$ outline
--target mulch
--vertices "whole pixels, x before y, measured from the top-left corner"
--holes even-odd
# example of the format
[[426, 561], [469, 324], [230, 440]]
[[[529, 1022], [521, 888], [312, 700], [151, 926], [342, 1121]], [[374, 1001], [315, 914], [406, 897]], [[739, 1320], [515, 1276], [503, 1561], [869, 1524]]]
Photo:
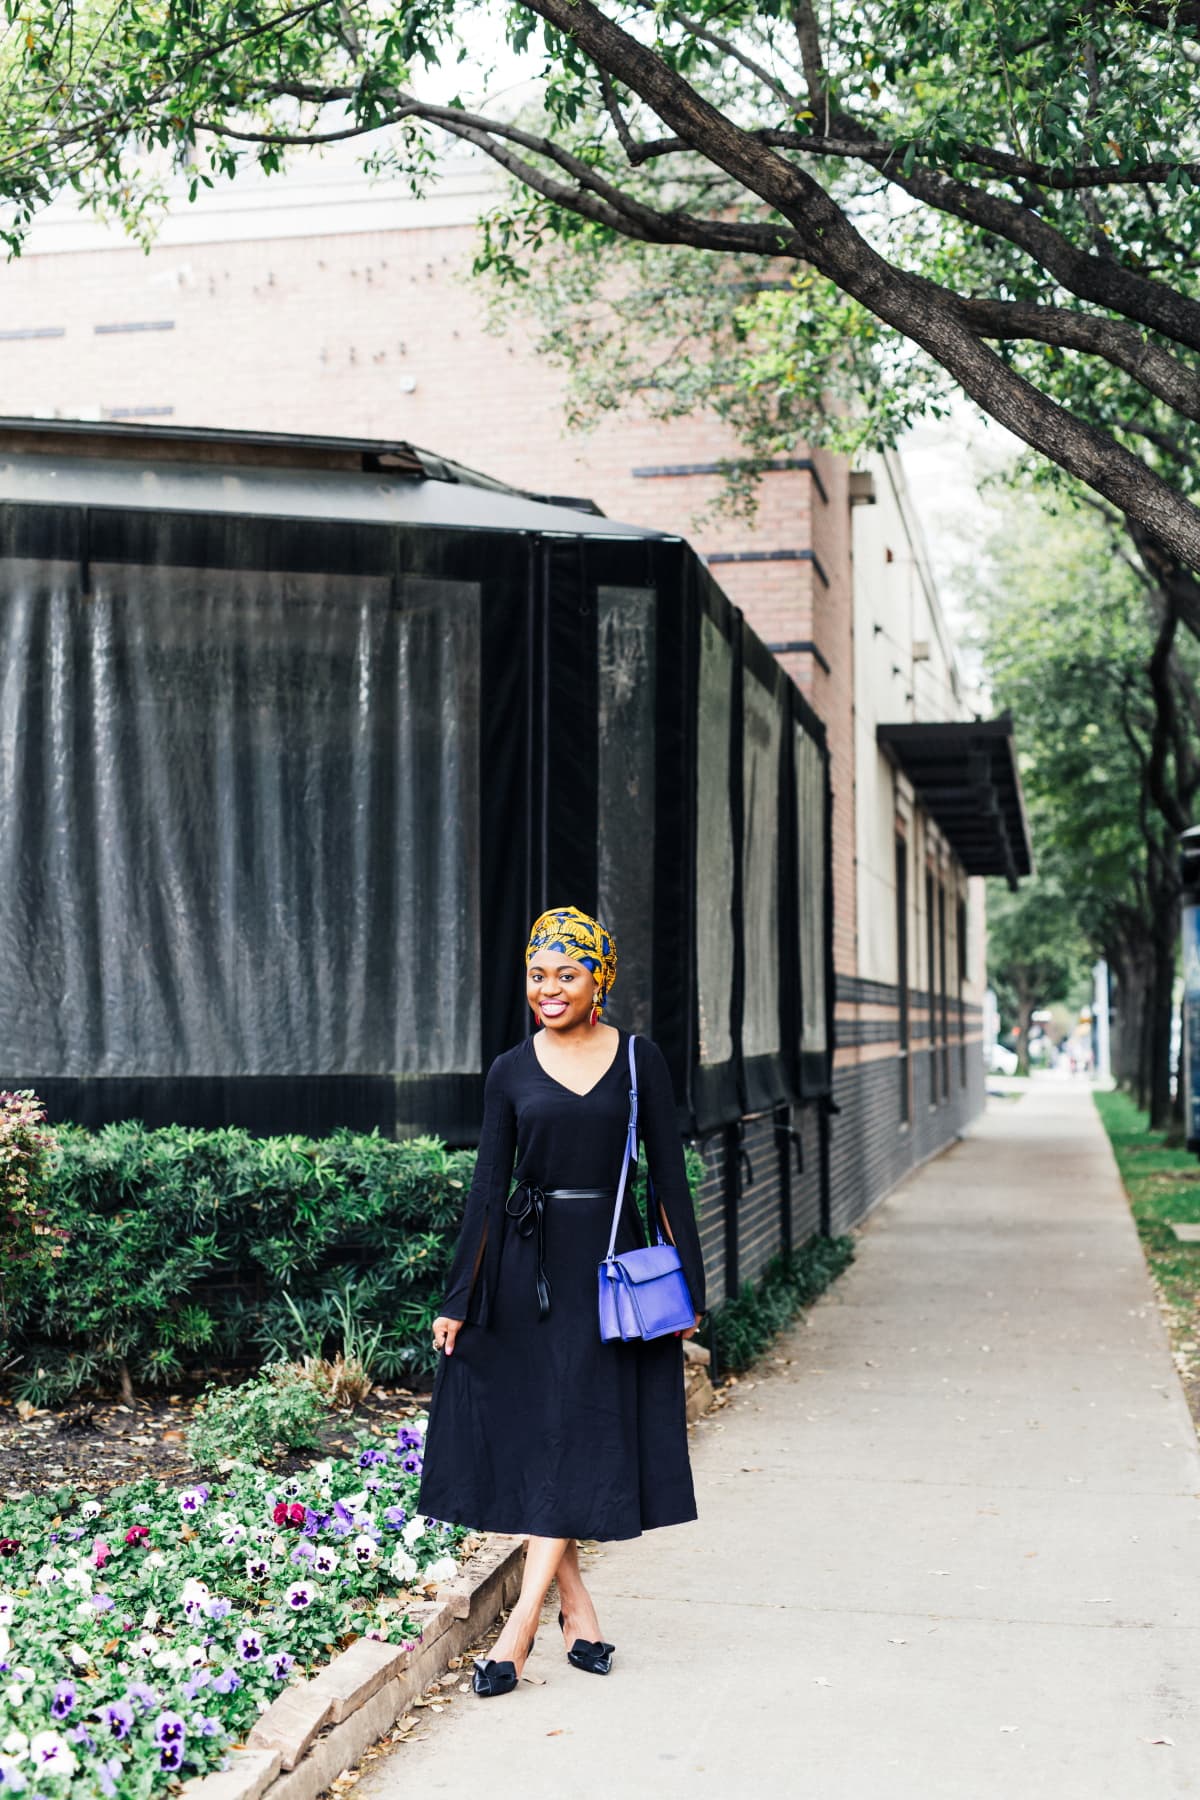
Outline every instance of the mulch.
[[[51, 1492], [63, 1486], [84, 1487], [95, 1494], [149, 1476], [171, 1485], [197, 1479], [201, 1473], [189, 1459], [185, 1435], [197, 1402], [194, 1395], [179, 1393], [138, 1399], [131, 1404], [105, 1399], [76, 1402], [61, 1410], [35, 1410], [0, 1395], [0, 1502], [29, 1494]], [[377, 1389], [351, 1412], [331, 1413], [321, 1431], [321, 1445], [318, 1451], [292, 1454], [274, 1466], [286, 1474], [324, 1456], [350, 1453], [363, 1430], [387, 1437], [428, 1402], [429, 1394], [400, 1389]]]

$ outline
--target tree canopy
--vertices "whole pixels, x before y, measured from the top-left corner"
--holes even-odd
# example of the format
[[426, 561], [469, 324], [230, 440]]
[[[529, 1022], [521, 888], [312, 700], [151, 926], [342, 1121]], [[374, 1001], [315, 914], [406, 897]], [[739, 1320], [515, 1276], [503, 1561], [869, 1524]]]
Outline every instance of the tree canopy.
[[[521, 264], [548, 238], [602, 254], [621, 244], [720, 259], [758, 394], [772, 396], [756, 456], [796, 435], [836, 429], [839, 390], [867, 397], [875, 429], [886, 436], [953, 383], [1056, 467], [1088, 486], [1153, 547], [1186, 571], [1200, 566], [1200, 512], [1190, 491], [1200, 402], [1199, 147], [1194, 93], [1200, 53], [1199, 0], [1122, 0], [1105, 8], [1072, 0], [784, 0], [503, 0], [4, 0], [9, 27], [1, 54], [0, 196], [13, 249], [40, 207], [66, 185], [135, 219], [156, 191], [155, 155], [188, 170], [193, 191], [252, 158], [274, 170], [295, 147], [361, 137], [376, 165], [425, 180], [445, 136], [471, 144], [509, 174], [527, 198], [496, 222], [489, 257]], [[490, 35], [525, 55], [527, 105], [480, 111], [445, 93], [446, 76]], [[1200, 629], [1200, 585], [1183, 582], [1182, 616]]]
[[[1176, 632], [1171, 608], [1095, 509], [1061, 501], [1052, 512], [1036, 494], [1012, 493], [973, 580], [985, 669], [996, 701], [1020, 719], [1021, 773], [1040, 870], [1027, 895], [988, 908], [993, 970], [1042, 1005], [1060, 984], [1056, 970], [1072, 940], [1108, 960], [1117, 977], [1120, 1004], [1113, 1062], [1164, 1124], [1168, 1107], [1169, 1036], [1178, 921], [1177, 835], [1200, 791], [1200, 646]], [[1033, 962], [1038, 979], [1017, 976]]]

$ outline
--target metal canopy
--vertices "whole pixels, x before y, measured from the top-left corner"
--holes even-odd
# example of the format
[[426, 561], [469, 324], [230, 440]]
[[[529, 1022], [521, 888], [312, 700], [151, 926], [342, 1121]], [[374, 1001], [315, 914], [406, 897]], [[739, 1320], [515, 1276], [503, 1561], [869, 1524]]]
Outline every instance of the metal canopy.
[[513, 532], [551, 536], [671, 541], [668, 533], [607, 519], [589, 499], [533, 493], [508, 486], [418, 447], [396, 441], [305, 437], [199, 428], [0, 418], [0, 503], [224, 514]]
[[883, 724], [877, 726], [877, 741], [891, 761], [901, 769], [970, 875], [1002, 875], [1014, 889], [1019, 878], [1033, 873], [1033, 860], [1028, 823], [1016, 763], [1011, 714], [992, 720]]

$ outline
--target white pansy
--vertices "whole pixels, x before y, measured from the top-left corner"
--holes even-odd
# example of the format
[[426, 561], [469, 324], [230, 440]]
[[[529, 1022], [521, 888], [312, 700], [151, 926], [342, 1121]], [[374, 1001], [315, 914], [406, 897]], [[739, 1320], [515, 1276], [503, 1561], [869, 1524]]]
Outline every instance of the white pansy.
[[90, 1521], [100, 1516], [103, 1508], [98, 1501], [90, 1500], [84, 1503], [80, 1509], [82, 1519]]
[[195, 1644], [187, 1647], [183, 1653], [183, 1661], [184, 1665], [194, 1670], [199, 1669], [205, 1665], [208, 1660], [208, 1652], [202, 1644]]
[[392, 1576], [398, 1583], [405, 1584], [417, 1576], [418, 1566], [415, 1560], [402, 1545], [398, 1545], [392, 1554], [389, 1564], [389, 1569]]
[[418, 1513], [413, 1516], [404, 1527], [401, 1534], [403, 1542], [410, 1548], [424, 1533], [426, 1529], [426, 1517]]
[[92, 1579], [90, 1571], [82, 1563], [77, 1563], [67, 1568], [63, 1573], [62, 1579], [65, 1586], [76, 1591], [85, 1596], [89, 1596], [92, 1592]]
[[13, 1682], [3, 1689], [3, 1695], [12, 1707], [16, 1708], [22, 1705], [25, 1693], [25, 1687], [19, 1683]]
[[77, 1759], [65, 1739], [54, 1731], [44, 1731], [34, 1735], [29, 1748], [29, 1756], [41, 1774], [63, 1777], [73, 1775], [77, 1766]]
[[88, 1651], [79, 1643], [70, 1643], [65, 1647], [68, 1658], [77, 1668], [88, 1668], [92, 1662], [92, 1658]]
[[324, 1575], [332, 1574], [337, 1569], [340, 1559], [337, 1552], [330, 1546], [321, 1546], [316, 1549], [313, 1559], [313, 1566], [314, 1572]]
[[371, 1564], [378, 1558], [378, 1547], [372, 1538], [364, 1534], [359, 1534], [354, 1540], [351, 1546], [351, 1551], [356, 1561], [363, 1566]]
[[165, 1554], [158, 1550], [153, 1550], [146, 1555], [143, 1563], [144, 1567], [156, 1569], [164, 1567], [166, 1562]]
[[44, 1563], [37, 1572], [36, 1581], [41, 1587], [48, 1587], [57, 1583], [62, 1579], [61, 1571], [49, 1563]]
[[184, 1655], [172, 1647], [156, 1650], [150, 1658], [152, 1665], [157, 1668], [177, 1671], [187, 1666]]
[[11, 1646], [11, 1641], [9, 1631], [4, 1627], [0, 1625], [0, 1660], [7, 1659]]
[[180, 1603], [185, 1606], [190, 1602], [205, 1603], [210, 1596], [210, 1588], [203, 1581], [193, 1577], [185, 1580], [180, 1596]]
[[0, 1785], [16, 1794], [24, 1791], [27, 1783], [15, 1759], [0, 1755]]
[[450, 1556], [442, 1556], [426, 1566], [422, 1571], [422, 1579], [427, 1582], [441, 1582], [451, 1580], [457, 1575], [459, 1566], [456, 1560]]
[[341, 1503], [346, 1510], [355, 1515], [361, 1513], [369, 1506], [371, 1496], [365, 1488], [352, 1495], [343, 1497]]
[[11, 1623], [14, 1617], [17, 1603], [13, 1595], [0, 1592], [0, 1624], [6, 1625]]
[[157, 1648], [157, 1640], [151, 1635], [147, 1633], [139, 1637], [131, 1647], [134, 1653], [139, 1656], [146, 1657], [152, 1656]]
[[6, 1754], [19, 1760], [27, 1754], [29, 1741], [27, 1735], [19, 1729], [14, 1728], [3, 1740], [2, 1748]]

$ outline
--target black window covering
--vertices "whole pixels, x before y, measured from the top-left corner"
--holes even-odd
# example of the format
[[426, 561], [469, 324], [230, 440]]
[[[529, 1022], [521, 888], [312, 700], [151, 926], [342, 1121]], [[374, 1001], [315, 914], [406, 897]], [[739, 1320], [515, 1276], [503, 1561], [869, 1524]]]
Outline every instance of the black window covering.
[[529, 1029], [522, 958], [530, 920], [548, 904], [574, 903], [607, 917], [622, 955], [611, 1017], [655, 1037], [673, 1073], [682, 1125], [702, 1131], [828, 1089], [832, 1029], [821, 1040], [815, 958], [825, 936], [824, 1008], [831, 1008], [828, 762], [821, 725], [688, 547], [677, 539], [611, 537], [20, 503], [0, 507], [0, 796], [6, 812], [5, 911], [0, 917], [0, 1083], [41, 1091], [53, 1116], [95, 1125], [120, 1117], [320, 1134], [340, 1125], [475, 1139], [488, 1063]]

